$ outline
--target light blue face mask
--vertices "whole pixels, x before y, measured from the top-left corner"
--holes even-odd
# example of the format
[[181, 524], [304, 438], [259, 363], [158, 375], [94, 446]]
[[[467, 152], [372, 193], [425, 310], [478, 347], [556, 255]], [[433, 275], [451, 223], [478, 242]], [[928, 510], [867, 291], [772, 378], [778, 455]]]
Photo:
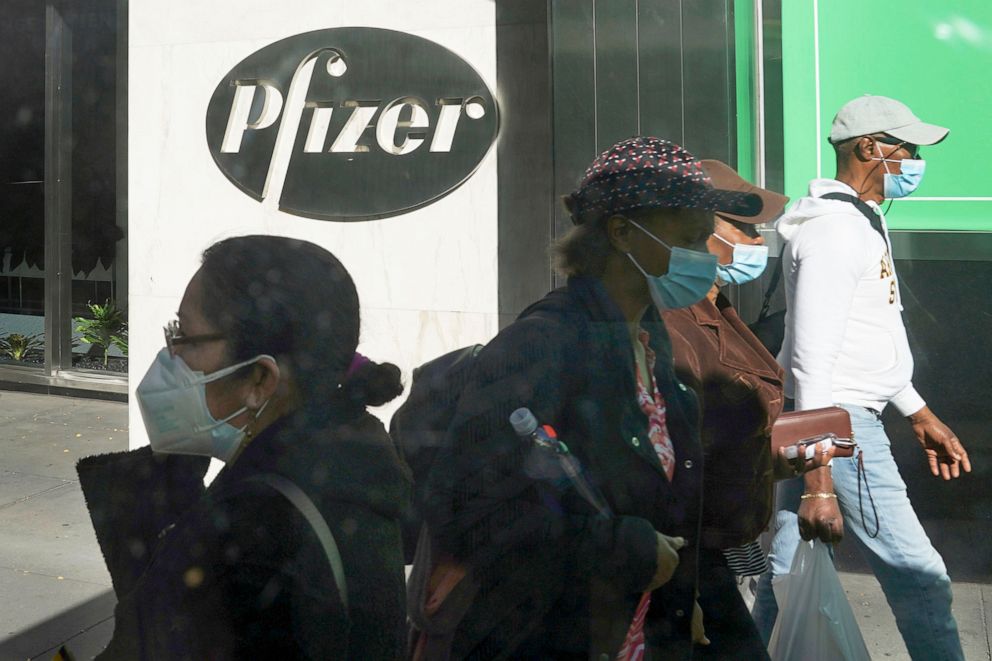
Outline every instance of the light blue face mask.
[[714, 254], [677, 247], [672, 247], [633, 221], [629, 220], [633, 225], [670, 251], [671, 255], [667, 274], [654, 276], [647, 273], [628, 252], [627, 255], [634, 265], [646, 277], [652, 299], [659, 311], [688, 307], [703, 299], [715, 283], [718, 259]]
[[[168, 348], [162, 348], [136, 390], [136, 397], [153, 452], [209, 456], [228, 462], [235, 456], [245, 437], [245, 428], [234, 427], [229, 422], [249, 409], [243, 406], [219, 421], [213, 417], [207, 404], [205, 387], [207, 383], [218, 380], [263, 359], [276, 363], [272, 356], [262, 355], [208, 374], [192, 370], [180, 356], [171, 356]], [[253, 416], [257, 419], [267, 404], [267, 400]]]
[[[886, 170], [883, 181], [883, 193], [886, 199], [895, 199], [908, 196], [918, 188], [925, 172], [926, 161], [922, 159], [890, 159], [882, 157], [871, 159], [881, 161]], [[888, 165], [889, 162], [901, 164], [901, 174], [890, 173]], [[882, 153], [879, 146], [879, 153]]]
[[763, 245], [743, 244], [732, 243], [714, 232], [715, 238], [733, 247], [732, 263], [726, 265], [718, 264], [717, 269], [717, 277], [722, 283], [740, 285], [757, 279], [766, 268], [768, 256], [768, 247]]

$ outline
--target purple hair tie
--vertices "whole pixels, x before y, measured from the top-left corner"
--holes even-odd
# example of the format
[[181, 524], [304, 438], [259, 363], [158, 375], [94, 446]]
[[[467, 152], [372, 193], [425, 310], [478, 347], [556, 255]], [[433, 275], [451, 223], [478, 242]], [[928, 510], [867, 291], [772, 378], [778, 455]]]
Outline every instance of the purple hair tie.
[[356, 351], [350, 365], [346, 372], [345, 378], [349, 378], [364, 365], [371, 362], [369, 358], [357, 352]]

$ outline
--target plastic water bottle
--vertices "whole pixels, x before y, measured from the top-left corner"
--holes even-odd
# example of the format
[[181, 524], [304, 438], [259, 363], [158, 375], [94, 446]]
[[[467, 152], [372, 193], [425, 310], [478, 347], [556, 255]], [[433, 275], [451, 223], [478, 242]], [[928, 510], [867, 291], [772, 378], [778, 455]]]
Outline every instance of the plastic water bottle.
[[538, 449], [547, 453], [552, 453], [564, 474], [564, 476], [587, 502], [591, 505], [603, 516], [609, 518], [611, 514], [610, 509], [596, 489], [586, 480], [579, 462], [550, 425], [540, 425], [531, 410], [525, 407], [515, 410], [510, 417], [510, 423], [517, 435], [523, 439], [530, 440]]
[[540, 447], [562, 454], [568, 454], [568, 447], [557, 438], [553, 428], [547, 425], [541, 426], [529, 408], [520, 408], [511, 413], [510, 420], [511, 426], [519, 436], [530, 440]]

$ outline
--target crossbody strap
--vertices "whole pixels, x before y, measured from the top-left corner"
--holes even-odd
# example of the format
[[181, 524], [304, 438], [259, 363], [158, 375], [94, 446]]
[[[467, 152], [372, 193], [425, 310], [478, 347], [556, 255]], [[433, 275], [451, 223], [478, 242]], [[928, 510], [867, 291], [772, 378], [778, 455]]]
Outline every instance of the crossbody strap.
[[779, 253], [777, 265], [773, 272], [769, 283], [764, 295], [762, 304], [757, 321], [761, 321], [768, 316], [768, 312], [770, 308], [771, 300], [776, 290], [781, 279], [783, 268], [782, 259], [784, 255], [785, 247], [784, 241]]
[[824, 199], [847, 202], [855, 206], [860, 213], [868, 220], [871, 226], [882, 238], [888, 246], [888, 242], [879, 217], [876, 211], [869, 205], [858, 197], [846, 193], [836, 192], [823, 195], [820, 199]]
[[249, 478], [249, 481], [261, 482], [271, 487], [280, 493], [304, 516], [317, 536], [328, 559], [344, 610], [348, 612], [349, 607], [347, 585], [340, 553], [334, 537], [325, 520], [311, 500], [296, 484], [281, 476], [273, 474], [265, 474]]
[[[858, 197], [849, 194], [838, 192], [824, 194], [820, 199], [824, 199], [847, 202], [853, 205], [869, 222], [871, 226], [882, 238], [889, 245], [878, 215], [872, 207]], [[778, 267], [773, 272], [768, 286], [765, 292], [761, 309], [758, 316], [758, 321], [763, 320], [768, 314], [771, 300], [779, 284], [782, 274], [782, 257], [784, 256], [785, 244], [780, 249]]]

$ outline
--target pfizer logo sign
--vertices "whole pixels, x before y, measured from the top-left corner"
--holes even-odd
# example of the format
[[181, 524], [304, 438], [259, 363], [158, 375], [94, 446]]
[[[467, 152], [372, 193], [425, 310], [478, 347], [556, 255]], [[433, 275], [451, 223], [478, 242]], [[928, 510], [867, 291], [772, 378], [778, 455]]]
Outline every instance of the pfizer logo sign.
[[475, 69], [453, 52], [429, 40], [396, 31], [362, 27], [323, 29], [282, 39], [248, 56], [223, 77], [212, 95], [207, 112], [206, 127], [209, 149], [219, 169], [240, 189], [257, 200], [276, 200], [280, 209], [294, 215], [334, 221], [366, 220], [397, 215], [427, 205], [452, 191], [471, 176], [492, 146], [498, 130], [498, 109], [491, 91]]

